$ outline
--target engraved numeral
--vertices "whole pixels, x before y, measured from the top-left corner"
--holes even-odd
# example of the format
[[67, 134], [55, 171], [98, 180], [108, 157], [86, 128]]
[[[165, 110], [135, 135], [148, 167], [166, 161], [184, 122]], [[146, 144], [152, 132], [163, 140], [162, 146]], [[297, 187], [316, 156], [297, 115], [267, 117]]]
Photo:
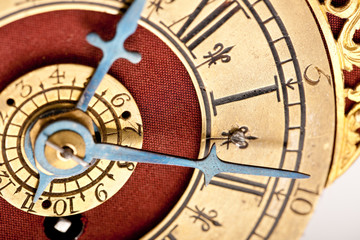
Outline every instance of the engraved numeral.
[[121, 93], [116, 95], [112, 98], [111, 103], [114, 107], [121, 107], [126, 103], [124, 102], [129, 101], [131, 100], [130, 96], [126, 93]]
[[[69, 206], [69, 210], [70, 214], [75, 214], [73, 213], [79, 212], [74, 210], [74, 204], [73, 200], [76, 198], [73, 196], [71, 197], [67, 197], [66, 200], [63, 199], [60, 199], [55, 202], [53, 208], [53, 212], [58, 216], [64, 215], [66, 211], [68, 211], [67, 210]], [[68, 200], [68, 204], [67, 201], [65, 201]]]
[[79, 211], [74, 210], [74, 202], [72, 201], [76, 198], [73, 196], [71, 197], [67, 197], [67, 198], [69, 201], [70, 213], [73, 214]]
[[279, 87], [277, 76], [274, 76], [275, 82], [275, 84], [273, 85], [268, 86], [248, 91], [228, 96], [217, 99], [215, 99], [213, 92], [210, 93], [211, 101], [212, 99], [213, 111], [215, 116], [217, 115], [217, 111], [216, 107], [222, 105], [226, 104], [243, 100], [261, 95], [268, 94], [266, 93], [276, 92], [277, 100], [279, 102], [280, 102], [280, 98]]
[[313, 190], [300, 187], [300, 184], [298, 184], [297, 188], [294, 193], [295, 199], [291, 201], [290, 209], [296, 214], [301, 215], [307, 215], [311, 213], [313, 209], [313, 204], [312, 200], [314, 200], [313, 197], [315, 197], [319, 195], [320, 194], [319, 190], [319, 186], [317, 186], [316, 190]]
[[29, 96], [32, 92], [32, 88], [31, 85], [25, 84], [24, 83], [22, 79], [20, 82], [16, 84], [16, 87], [21, 86], [21, 94], [20, 92], [21, 97], [25, 98]]
[[260, 182], [252, 181], [254, 180], [249, 180], [239, 177], [227, 174], [217, 174], [210, 183], [212, 185], [225, 188], [232, 190], [238, 191], [253, 195], [258, 196], [262, 198], [267, 188], [267, 183], [265, 184]]
[[100, 187], [104, 187], [104, 185], [105, 184], [101, 183], [96, 187], [95, 191], [95, 195], [96, 199], [100, 202], [103, 202], [107, 200], [108, 195], [105, 189], [100, 190]]
[[59, 200], [57, 200], [54, 205], [53, 209], [54, 213], [55, 214], [59, 216], [63, 215], [65, 213], [67, 206], [66, 202], [64, 201], [66, 200], [61, 199]]
[[[178, 37], [180, 41], [184, 43], [191, 52], [198, 46], [231, 18], [235, 14], [240, 10], [244, 13], [247, 18], [251, 18], [249, 16], [238, 2], [234, 0], [227, 0], [225, 1], [215, 9], [207, 16], [200, 21], [196, 26], [192, 26], [193, 22], [198, 19], [200, 14], [203, 10], [211, 1], [209, 0], [202, 0], [193, 12], [188, 16], [177, 21], [171, 25], [167, 26], [161, 22], [165, 26], [172, 32], [171, 28], [181, 22], [185, 19], [187, 19], [178, 31], [174, 34]], [[196, 59], [195, 55], [192, 56]]]
[[306, 67], [303, 75], [307, 83], [309, 83], [311, 85], [317, 85], [320, 81], [322, 76], [324, 76], [327, 80], [329, 84], [330, 86], [331, 84], [331, 77], [319, 68], [315, 66], [313, 67], [316, 71], [318, 75], [318, 78], [316, 79], [311, 78], [308, 73], [310, 67], [314, 65], [311, 64]]
[[27, 195], [21, 207], [21, 209], [26, 209], [28, 213], [29, 212], [37, 212], [33, 210], [33, 208], [35, 204], [36, 203], [34, 203], [29, 199], [32, 198], [33, 200], [34, 195], [31, 194], [27, 192], [25, 194]]
[[65, 72], [60, 73], [59, 67], [57, 67], [55, 71], [48, 77], [51, 79], [56, 79], [57, 81], [54, 85], [58, 84], [62, 84], [61, 79], [65, 79]]

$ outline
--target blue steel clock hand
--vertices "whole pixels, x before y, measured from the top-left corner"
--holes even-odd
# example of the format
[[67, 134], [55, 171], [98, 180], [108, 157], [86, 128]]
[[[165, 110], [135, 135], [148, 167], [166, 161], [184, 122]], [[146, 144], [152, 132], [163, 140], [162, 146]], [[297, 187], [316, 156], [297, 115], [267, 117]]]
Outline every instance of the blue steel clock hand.
[[128, 60], [133, 63], [137, 63], [141, 61], [141, 56], [139, 53], [127, 51], [124, 47], [124, 43], [127, 38], [135, 32], [140, 18], [141, 13], [145, 4], [146, 0], [135, 0], [131, 5], [122, 18], [119, 22], [117, 26], [115, 37], [111, 40], [106, 42], [101, 39], [96, 33], [90, 33], [87, 37], [87, 41], [94, 46], [102, 50], [103, 54], [103, 57], [90, 81], [81, 96], [78, 102], [76, 107], [82, 111], [86, 112], [89, 103], [99, 85], [106, 74], [114, 62], [118, 59], [123, 58]]
[[[212, 148], [209, 155], [204, 159], [196, 161], [184, 158], [155, 153], [111, 144], [95, 143], [91, 134], [88, 129], [79, 123], [68, 120], [60, 120], [49, 125], [41, 131], [35, 143], [35, 157], [38, 163], [44, 171], [40, 175], [40, 183], [33, 201], [36, 201], [49, 183], [56, 178], [67, 177], [85, 171], [88, 166], [84, 167], [79, 165], [72, 169], [65, 170], [54, 167], [47, 160], [43, 150], [48, 143], [48, 137], [57, 132], [62, 131], [73, 131], [81, 136], [86, 146], [86, 152], [82, 161], [86, 163], [90, 163], [95, 159], [104, 159], [116, 161], [128, 161], [144, 163], [172, 165], [195, 168], [199, 169], [204, 173], [205, 179], [205, 185], [209, 184], [214, 175], [224, 172], [246, 174], [275, 177], [296, 178], [307, 178], [310, 176], [305, 174], [281, 169], [276, 169], [257, 166], [252, 166], [225, 162], [217, 158], [215, 144]], [[51, 173], [50, 177], [47, 173]]]
[[[117, 25], [116, 33], [114, 38], [107, 42], [103, 41], [96, 33], [90, 33], [87, 37], [87, 41], [94, 46], [102, 50], [103, 54], [103, 57], [89, 83], [80, 97], [76, 107], [84, 112], [86, 112], [89, 103], [100, 83], [112, 65], [117, 59], [122, 58], [126, 59], [133, 63], [138, 63], [141, 59], [140, 53], [130, 52], [124, 48], [124, 43], [127, 38], [135, 32], [143, 9], [146, 2], [146, 0], [135, 0], [131, 5]], [[36, 154], [32, 148], [29, 133], [30, 127], [25, 138], [26, 143], [27, 143], [25, 148], [28, 156], [32, 164], [38, 169], [39, 175], [39, 182], [36, 193], [34, 197], [33, 202], [37, 201], [47, 186], [53, 179], [69, 176], [73, 176], [87, 168], [80, 165], [78, 166], [70, 173], [57, 175], [53, 173], [44, 172], [38, 168], [34, 157]], [[43, 150], [37, 150], [42, 152]]]

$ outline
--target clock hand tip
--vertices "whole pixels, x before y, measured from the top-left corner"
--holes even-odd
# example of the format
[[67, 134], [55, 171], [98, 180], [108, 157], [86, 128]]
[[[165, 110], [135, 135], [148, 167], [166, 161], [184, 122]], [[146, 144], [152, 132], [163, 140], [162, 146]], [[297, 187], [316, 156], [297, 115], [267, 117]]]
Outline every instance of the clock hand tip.
[[[267, 176], [282, 177], [296, 179], [306, 179], [310, 178], [310, 175], [304, 173], [292, 171], [277, 169], [271, 169], [263, 167], [256, 167], [261, 169], [255, 170], [252, 168], [255, 166], [249, 166], [238, 164], [231, 164], [231, 165], [230, 169], [225, 166], [230, 164], [225, 162], [224, 162], [220, 159], [217, 157], [216, 150], [216, 146], [214, 143], [211, 147], [210, 152], [207, 158], [213, 158], [211, 159], [217, 160], [218, 164], [223, 165], [225, 167], [221, 167], [219, 173], [223, 171], [226, 172], [231, 172], [243, 174], [247, 174], [258, 175]], [[209, 184], [211, 180], [212, 176], [206, 172], [206, 174], [203, 170], [205, 177], [205, 185]], [[238, 171], [234, 170], [238, 167]]]
[[311, 177], [309, 174], [307, 174], [295, 171], [286, 170], [282, 170], [282, 174], [280, 175], [283, 175], [278, 177], [282, 177], [296, 179], [307, 179]]
[[298, 172], [298, 177], [296, 178], [301, 179], [307, 179], [311, 177], [311, 175], [303, 173]]
[[39, 179], [38, 186], [32, 202], [35, 203], [39, 200], [41, 195], [42, 195], [46, 188], [51, 182], [51, 181], [55, 179], [55, 176], [46, 175], [46, 174], [39, 172]]

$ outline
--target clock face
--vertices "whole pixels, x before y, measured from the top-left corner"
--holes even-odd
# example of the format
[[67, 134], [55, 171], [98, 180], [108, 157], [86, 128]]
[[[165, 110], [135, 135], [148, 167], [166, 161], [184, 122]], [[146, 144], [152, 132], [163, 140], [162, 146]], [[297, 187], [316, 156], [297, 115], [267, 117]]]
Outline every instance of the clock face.
[[[86, 222], [83, 238], [206, 239], [281, 239], [300, 237], [328, 176], [335, 135], [335, 103], [332, 66], [314, 16], [320, 12], [315, 2], [270, 0], [255, 1], [162, 0], [146, 2], [137, 32], [124, 44], [129, 50], [141, 52], [143, 59], [137, 66], [119, 59], [109, 71], [109, 82], [102, 83], [86, 115], [95, 122], [102, 142], [111, 141], [115, 143], [193, 159], [204, 158], [215, 143], [218, 157], [227, 162], [304, 172], [311, 175], [310, 179], [302, 180], [224, 173], [216, 175], [207, 187], [200, 171], [184, 168], [143, 164], [115, 163], [101, 160], [93, 169], [72, 177], [58, 180], [49, 186], [39, 201], [32, 203], [38, 178], [36, 170], [24, 152], [23, 133], [30, 124], [32, 114], [39, 116], [48, 109], [62, 109], [75, 104], [92, 73], [87, 66], [96, 67], [102, 53], [86, 43], [85, 38], [90, 31], [97, 31], [105, 39], [112, 39], [119, 12], [126, 11], [127, 1], [68, 1], [41, 0], [35, 1], [11, 1], [1, 4], [1, 51], [5, 57], [0, 74], [3, 91], [0, 95], [2, 156], [0, 168], [0, 190], [7, 216], [19, 214], [27, 228], [35, 221], [41, 226], [42, 218], [34, 215], [62, 217], [82, 213]], [[32, 232], [36, 236], [44, 236], [40, 227]], [[136, 138], [131, 144], [126, 141]]]

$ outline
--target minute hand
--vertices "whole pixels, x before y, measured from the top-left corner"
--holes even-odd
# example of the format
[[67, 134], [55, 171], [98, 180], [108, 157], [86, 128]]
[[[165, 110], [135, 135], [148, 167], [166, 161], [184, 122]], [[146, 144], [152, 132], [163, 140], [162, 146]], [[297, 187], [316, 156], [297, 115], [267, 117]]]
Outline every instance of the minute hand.
[[214, 144], [209, 155], [205, 158], [201, 160], [196, 160], [196, 161], [184, 158], [155, 153], [137, 149], [108, 144], [96, 144], [89, 153], [92, 158], [105, 159], [117, 161], [128, 161], [145, 163], [173, 165], [187, 167], [196, 168], [202, 171], [205, 177], [205, 184], [208, 185], [213, 177], [218, 174], [223, 172], [255, 175], [275, 177], [294, 178], [300, 179], [301, 178], [308, 178], [309, 175], [297, 172], [279, 169], [269, 168], [257, 166], [252, 166], [225, 162], [219, 159], [216, 154], [216, 148]]
[[133, 63], [137, 63], [141, 61], [141, 56], [139, 53], [127, 51], [124, 47], [124, 43], [127, 38], [136, 31], [136, 30], [141, 13], [145, 4], [146, 0], [135, 0], [131, 5], [122, 18], [118, 23], [115, 36], [112, 40], [106, 42], [101, 39], [100, 36], [95, 33], [90, 33], [87, 37], [87, 41], [94, 46], [102, 50], [103, 53], [103, 57], [100, 63], [91, 79], [86, 88], [82, 94], [78, 102], [76, 107], [81, 110], [85, 112], [92, 97], [94, 96], [95, 92], [105, 75], [109, 70], [113, 63], [118, 59], [123, 58], [128, 60]]

